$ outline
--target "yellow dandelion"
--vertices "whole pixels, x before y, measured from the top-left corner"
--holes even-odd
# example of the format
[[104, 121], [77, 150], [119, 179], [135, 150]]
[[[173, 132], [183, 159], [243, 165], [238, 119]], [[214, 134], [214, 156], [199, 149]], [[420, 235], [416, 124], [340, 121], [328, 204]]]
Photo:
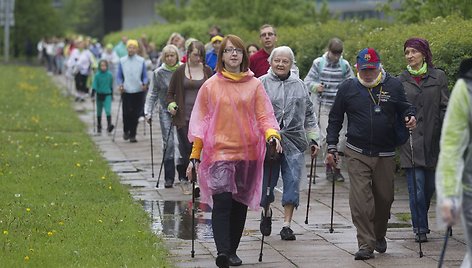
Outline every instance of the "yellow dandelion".
[[107, 178], [104, 176], [102, 176], [101, 179], [104, 180]]
[[30, 208], [26, 208], [26, 212], [30, 212], [32, 210]]
[[59, 221], [58, 225], [59, 224], [60, 225], [64, 225], [64, 222], [63, 221]]
[[29, 249], [30, 252], [34, 252], [34, 249], [32, 248]]
[[100, 218], [98, 221], [99, 223], [103, 223], [103, 222]]
[[76, 163], [76, 166], [79, 167], [81, 166], [80, 163]]
[[70, 174], [70, 177], [73, 177], [74, 175], [75, 174]]
[[112, 188], [112, 186], [110, 186], [107, 188], [111, 190]]
[[46, 234], [50, 237], [53, 236], [53, 232], [50, 231]]
[[29, 256], [25, 256], [24, 259], [25, 261], [29, 261], [30, 257], [29, 259]]
[[8, 231], [6, 230], [4, 230], [3, 233], [4, 235], [8, 235]]

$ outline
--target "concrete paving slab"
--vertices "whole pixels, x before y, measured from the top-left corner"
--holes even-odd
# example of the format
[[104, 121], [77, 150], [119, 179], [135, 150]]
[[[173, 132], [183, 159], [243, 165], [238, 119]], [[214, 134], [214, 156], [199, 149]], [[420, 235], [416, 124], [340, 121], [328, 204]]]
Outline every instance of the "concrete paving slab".
[[[309, 177], [301, 185], [300, 206], [295, 213], [292, 226], [297, 236], [297, 241], [281, 241], [278, 233], [282, 225], [283, 209], [280, 203], [280, 193], [276, 193], [276, 200], [273, 206], [274, 218], [272, 235], [265, 238], [262, 263], [258, 261], [260, 251], [261, 237], [259, 230], [260, 211], [249, 211], [238, 254], [243, 261], [243, 267], [379, 267], [436, 267], [440, 252], [443, 244], [444, 230], [437, 227], [434, 208], [429, 215], [430, 227], [432, 231], [428, 236], [429, 242], [422, 244], [424, 258], [418, 258], [418, 246], [415, 242], [410, 223], [401, 219], [400, 215], [410, 214], [405, 177], [398, 176], [395, 181], [395, 200], [392, 207], [392, 215], [386, 237], [388, 244], [387, 252], [383, 254], [375, 253], [375, 259], [364, 261], [354, 261], [353, 255], [357, 250], [356, 231], [351, 220], [348, 197], [349, 191], [349, 180], [347, 174], [343, 171], [346, 181], [336, 183], [335, 201], [333, 221], [334, 233], [329, 233], [331, 209], [331, 198], [332, 184], [325, 179], [325, 173], [321, 159], [318, 159], [316, 184], [311, 185], [309, 223], [305, 224]], [[89, 128], [88, 132], [103, 156], [118, 175], [134, 197], [150, 215], [152, 222], [151, 229], [162, 238], [170, 252], [169, 258], [171, 263], [177, 267], [213, 267], [216, 250], [212, 237], [211, 226], [211, 213], [207, 206], [196, 203], [197, 211], [196, 224], [195, 257], [191, 258], [191, 231], [192, 227], [191, 214], [191, 195], [185, 195], [178, 184], [170, 189], [164, 189], [164, 182], [161, 177], [159, 188], [155, 190], [162, 153], [162, 139], [158, 123], [153, 123], [154, 166], [151, 165], [149, 128], [140, 123], [138, 127], [137, 144], [122, 140], [122, 130], [121, 115], [116, 128], [115, 141], [112, 141], [113, 135], [104, 134], [98, 135], [93, 134], [92, 111], [92, 102], [72, 103], [79, 117]], [[454, 235], [449, 240], [445, 261], [446, 267], [459, 267], [465, 252], [465, 240], [463, 234], [463, 228], [459, 225], [453, 229]], [[64, 76], [54, 76], [53, 80], [63, 89], [67, 86]], [[112, 109], [113, 123], [117, 112], [119, 97], [113, 100]], [[309, 169], [310, 162], [307, 156], [306, 163]], [[151, 175], [153, 166], [155, 177]]]

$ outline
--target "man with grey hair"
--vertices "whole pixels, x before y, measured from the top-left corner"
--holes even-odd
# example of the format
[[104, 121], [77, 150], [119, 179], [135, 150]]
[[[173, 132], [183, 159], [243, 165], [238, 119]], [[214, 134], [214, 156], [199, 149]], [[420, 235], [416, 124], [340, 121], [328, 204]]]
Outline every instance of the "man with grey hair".
[[[299, 189], [302, 171], [305, 166], [304, 153], [307, 148], [311, 147], [311, 156], [315, 158], [318, 151], [319, 131], [316, 117], [308, 90], [303, 82], [291, 69], [295, 62], [292, 50], [286, 46], [274, 48], [269, 57], [270, 68], [267, 74], [260, 78], [271, 101], [277, 121], [280, 127], [281, 141], [283, 152], [277, 156], [275, 160], [266, 160], [264, 164], [263, 191], [261, 206], [269, 211], [262, 213], [261, 226], [262, 235], [270, 235], [271, 229], [271, 211], [268, 203], [274, 202], [274, 194], [273, 190], [281, 172], [283, 183], [282, 204], [284, 208], [284, 220], [283, 227], [280, 233], [282, 240], [295, 240], [296, 238], [290, 226], [294, 210], [299, 204]], [[265, 192], [270, 180], [270, 192], [268, 197]]]

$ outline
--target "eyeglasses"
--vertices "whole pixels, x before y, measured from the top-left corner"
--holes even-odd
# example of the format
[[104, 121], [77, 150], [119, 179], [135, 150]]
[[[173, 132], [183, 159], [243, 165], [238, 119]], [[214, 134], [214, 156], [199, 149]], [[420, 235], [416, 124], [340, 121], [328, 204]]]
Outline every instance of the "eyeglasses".
[[243, 54], [243, 49], [237, 48], [226, 48], [222, 51], [225, 53], [234, 54], [232, 53], [236, 52], [236, 54]]
[[267, 37], [265, 36], [271, 37], [275, 35], [276, 34], [272, 32], [268, 32], [266, 33], [262, 33], [261, 32], [260, 37]]

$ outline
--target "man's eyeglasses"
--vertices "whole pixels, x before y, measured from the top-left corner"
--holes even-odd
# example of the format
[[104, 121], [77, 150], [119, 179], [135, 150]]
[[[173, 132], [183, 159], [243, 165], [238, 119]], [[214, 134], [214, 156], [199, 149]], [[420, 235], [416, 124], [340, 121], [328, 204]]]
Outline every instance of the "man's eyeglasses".
[[267, 37], [265, 36], [271, 37], [275, 35], [276, 34], [272, 32], [268, 32], [266, 33], [262, 33], [261, 32], [260, 37]]
[[222, 51], [225, 53], [234, 54], [232, 53], [236, 52], [236, 54], [243, 54], [243, 49], [237, 48], [226, 48]]

